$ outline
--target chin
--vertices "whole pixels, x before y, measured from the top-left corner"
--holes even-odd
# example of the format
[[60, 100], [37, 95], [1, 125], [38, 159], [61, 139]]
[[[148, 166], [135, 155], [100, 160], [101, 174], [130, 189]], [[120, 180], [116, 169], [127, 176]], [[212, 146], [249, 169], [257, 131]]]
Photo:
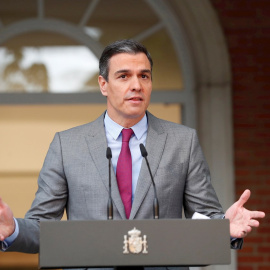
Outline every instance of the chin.
[[136, 118], [142, 116], [140, 115], [144, 115], [145, 111], [133, 109], [129, 109], [131, 110], [127, 111], [127, 115], [128, 115], [132, 118]]

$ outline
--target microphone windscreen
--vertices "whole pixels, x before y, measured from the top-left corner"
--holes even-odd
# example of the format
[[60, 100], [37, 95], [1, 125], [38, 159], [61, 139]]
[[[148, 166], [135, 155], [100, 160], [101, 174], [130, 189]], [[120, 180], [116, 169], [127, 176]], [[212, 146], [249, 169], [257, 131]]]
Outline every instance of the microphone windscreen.
[[106, 155], [107, 159], [111, 159], [112, 158], [112, 154], [111, 149], [110, 147], [107, 147]]
[[140, 148], [141, 154], [144, 158], [148, 156], [146, 155], [148, 155], [146, 150], [143, 144], [140, 144]]

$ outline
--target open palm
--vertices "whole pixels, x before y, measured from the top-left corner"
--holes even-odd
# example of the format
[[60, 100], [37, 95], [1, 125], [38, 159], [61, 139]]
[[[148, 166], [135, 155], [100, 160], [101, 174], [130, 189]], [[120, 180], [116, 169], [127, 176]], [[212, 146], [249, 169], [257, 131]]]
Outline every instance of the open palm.
[[256, 219], [265, 217], [265, 213], [260, 211], [249, 211], [248, 209], [244, 208], [244, 204], [247, 202], [250, 197], [251, 193], [250, 190], [245, 190], [243, 194], [241, 196], [238, 201], [237, 201], [227, 210], [225, 214], [225, 218], [228, 218], [230, 221], [230, 233], [231, 237], [239, 238], [243, 238], [244, 237], [249, 233], [251, 232], [253, 226], [254, 227], [258, 227], [260, 222], [256, 220]]

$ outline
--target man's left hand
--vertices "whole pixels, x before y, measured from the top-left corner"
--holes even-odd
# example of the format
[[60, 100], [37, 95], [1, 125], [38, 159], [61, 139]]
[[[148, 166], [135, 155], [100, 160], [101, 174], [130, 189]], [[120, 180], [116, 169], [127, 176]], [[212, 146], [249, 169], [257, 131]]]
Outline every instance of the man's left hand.
[[265, 217], [265, 213], [260, 211], [250, 211], [245, 208], [244, 209], [244, 205], [248, 200], [251, 194], [250, 190], [245, 190], [241, 196], [238, 201], [237, 201], [227, 210], [224, 217], [230, 220], [230, 233], [231, 237], [238, 238], [243, 238], [248, 235], [247, 234], [251, 232], [253, 226], [254, 227], [258, 227], [260, 222], [256, 220], [256, 219]]

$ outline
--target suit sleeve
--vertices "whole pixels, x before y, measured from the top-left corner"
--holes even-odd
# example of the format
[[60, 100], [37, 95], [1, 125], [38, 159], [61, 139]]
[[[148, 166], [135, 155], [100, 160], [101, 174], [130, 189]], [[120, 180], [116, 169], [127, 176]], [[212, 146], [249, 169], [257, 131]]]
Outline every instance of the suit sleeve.
[[[192, 137], [192, 141], [190, 151], [189, 165], [187, 179], [186, 184], [184, 205], [186, 217], [190, 218], [195, 211], [196, 212], [206, 215], [213, 219], [222, 219], [224, 215], [223, 211], [211, 182], [210, 172], [202, 151], [195, 131], [194, 132]], [[231, 249], [241, 249], [243, 244], [243, 239], [231, 238]]]
[[36, 193], [35, 198], [30, 209], [26, 214], [24, 219], [17, 219], [19, 227], [19, 234], [11, 246], [6, 251], [12, 251], [30, 253], [39, 253], [39, 232], [40, 230], [39, 225], [41, 220], [60, 220], [62, 217], [67, 203], [68, 189], [67, 183], [63, 166], [63, 163], [60, 138], [57, 132], [50, 146], [38, 179], [38, 189]]
[[192, 130], [192, 137], [190, 145], [188, 168], [187, 172], [185, 189], [184, 200], [184, 206], [185, 214], [187, 218], [191, 218], [195, 211], [197, 212], [210, 217], [211, 218], [222, 218], [223, 214], [224, 214], [214, 189], [211, 183], [211, 179], [210, 175], [209, 168], [206, 161], [200, 146], [195, 130]]

